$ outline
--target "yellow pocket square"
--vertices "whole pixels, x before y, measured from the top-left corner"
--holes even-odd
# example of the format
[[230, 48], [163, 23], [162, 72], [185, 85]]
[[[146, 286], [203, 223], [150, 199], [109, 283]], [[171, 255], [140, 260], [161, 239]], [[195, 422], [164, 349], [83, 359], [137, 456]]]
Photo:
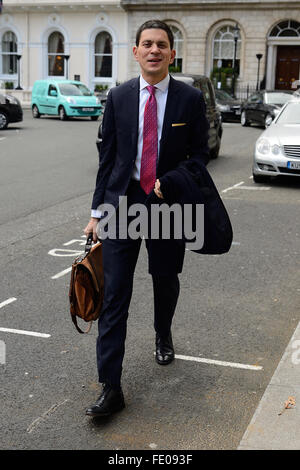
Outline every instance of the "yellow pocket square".
[[172, 127], [186, 126], [185, 125], [187, 124], [185, 123], [172, 123]]

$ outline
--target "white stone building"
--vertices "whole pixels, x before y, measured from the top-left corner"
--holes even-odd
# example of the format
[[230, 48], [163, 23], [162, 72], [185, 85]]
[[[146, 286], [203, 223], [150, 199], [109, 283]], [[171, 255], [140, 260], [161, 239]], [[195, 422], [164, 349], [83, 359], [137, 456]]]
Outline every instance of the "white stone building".
[[20, 70], [20, 85], [25, 90], [31, 90], [35, 80], [53, 77], [74, 79], [75, 75], [92, 89], [97, 85], [115, 85], [117, 81], [124, 81], [127, 77], [127, 49], [128, 45], [126, 12], [122, 9], [118, 0], [55, 0], [5, 0], [0, 18], [0, 82], [13, 82], [14, 88], [18, 83], [18, 64], [17, 55], [22, 56], [19, 62]]
[[[237, 84], [241, 87], [249, 85], [253, 90], [259, 81], [267, 88], [290, 88], [293, 81], [300, 79], [300, 0], [183, 0], [98, 0], [4, 0], [0, 22], [0, 83], [11, 82], [16, 88], [19, 76], [21, 87], [30, 92], [35, 80], [54, 76], [73, 78], [77, 76], [92, 89], [97, 85], [112, 85], [122, 82], [138, 73], [138, 65], [131, 56], [137, 27], [148, 19], [158, 18], [166, 21], [172, 26], [175, 37], [176, 59], [174, 65], [179, 71], [210, 76], [213, 69], [221, 66], [224, 73], [234, 66], [237, 77]], [[20, 74], [18, 75], [18, 56], [22, 56], [19, 62]], [[236, 43], [233, 39], [236, 30]], [[263, 57], [258, 61], [257, 54]]]

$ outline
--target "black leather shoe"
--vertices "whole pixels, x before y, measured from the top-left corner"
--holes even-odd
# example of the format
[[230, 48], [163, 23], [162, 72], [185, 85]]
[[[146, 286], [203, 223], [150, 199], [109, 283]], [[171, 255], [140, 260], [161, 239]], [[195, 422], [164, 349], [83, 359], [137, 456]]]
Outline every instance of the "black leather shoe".
[[173, 345], [171, 331], [168, 337], [162, 337], [157, 334], [156, 335], [156, 362], [161, 365], [166, 365], [170, 363], [174, 360], [174, 349]]
[[122, 390], [116, 390], [112, 388], [108, 385], [104, 385], [103, 390], [101, 394], [95, 404], [91, 405], [90, 407], [86, 409], [86, 414], [90, 416], [95, 416], [101, 417], [108, 416], [118, 411], [122, 410], [125, 406], [124, 398]]

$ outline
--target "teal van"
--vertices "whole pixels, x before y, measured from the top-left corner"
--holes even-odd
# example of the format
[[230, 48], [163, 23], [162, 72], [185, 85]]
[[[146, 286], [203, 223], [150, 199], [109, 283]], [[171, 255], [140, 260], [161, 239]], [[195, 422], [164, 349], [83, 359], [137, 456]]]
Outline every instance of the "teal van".
[[79, 117], [88, 116], [93, 120], [97, 120], [102, 111], [102, 106], [100, 100], [82, 83], [78, 81], [68, 80], [39, 80], [35, 82], [32, 90], [31, 105], [32, 113], [34, 118], [38, 118], [42, 115], [58, 115], [62, 121], [72, 117]]

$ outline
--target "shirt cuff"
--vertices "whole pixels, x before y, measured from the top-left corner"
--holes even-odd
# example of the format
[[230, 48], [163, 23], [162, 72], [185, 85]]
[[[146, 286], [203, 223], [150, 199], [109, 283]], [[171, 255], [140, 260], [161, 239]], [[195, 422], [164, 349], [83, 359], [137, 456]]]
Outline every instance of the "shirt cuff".
[[91, 213], [91, 217], [100, 219], [102, 216], [102, 212], [98, 210], [93, 210], [92, 208]]

